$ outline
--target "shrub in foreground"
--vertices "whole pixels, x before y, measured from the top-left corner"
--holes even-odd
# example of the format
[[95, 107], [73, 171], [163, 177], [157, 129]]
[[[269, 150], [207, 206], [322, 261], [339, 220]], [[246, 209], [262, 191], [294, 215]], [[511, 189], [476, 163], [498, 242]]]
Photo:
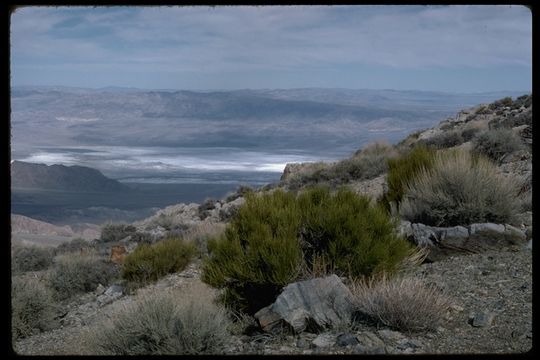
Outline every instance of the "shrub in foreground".
[[52, 249], [33, 246], [25, 246], [15, 245], [12, 249], [12, 268], [14, 272], [40, 271], [46, 269], [52, 265], [54, 255]]
[[504, 155], [522, 149], [524, 147], [519, 136], [514, 133], [511, 129], [500, 128], [498, 129], [488, 130], [478, 135], [473, 142], [474, 150], [498, 162]]
[[40, 331], [50, 330], [55, 313], [51, 292], [43, 283], [36, 279], [30, 278], [13, 277], [11, 286], [12, 292], [11, 296], [12, 312], [12, 335], [14, 339], [28, 336]]
[[430, 168], [435, 157], [436, 151], [419, 144], [407, 153], [396, 158], [387, 159], [388, 164], [387, 183], [388, 188], [381, 200], [381, 204], [389, 211], [393, 208], [398, 209], [404, 193], [406, 184], [411, 181], [424, 169]]
[[230, 339], [228, 331], [230, 322], [224, 309], [211, 303], [207, 296], [183, 298], [169, 294], [156, 294], [150, 297], [140, 300], [121, 313], [117, 314], [109, 325], [96, 331], [90, 340], [91, 345], [97, 354], [120, 355], [184, 355], [213, 354], [220, 353]]
[[219, 239], [211, 239], [208, 244], [209, 256], [204, 262], [202, 280], [212, 286], [225, 289], [222, 300], [233, 308], [249, 313], [253, 313], [272, 302], [284, 286], [298, 279], [307, 267], [308, 272], [322, 263], [314, 261], [324, 256], [326, 266], [339, 274], [355, 277], [367, 276], [380, 271], [394, 272], [401, 261], [410, 254], [410, 248], [407, 242], [395, 234], [395, 225], [382, 208], [371, 206], [369, 198], [358, 195], [348, 189], [341, 189], [332, 195], [326, 187], [314, 187], [296, 196], [290, 192], [276, 191], [270, 194], [250, 195]]
[[68, 254], [57, 257], [58, 261], [54, 266], [49, 276], [49, 282], [51, 287], [55, 292], [55, 297], [60, 300], [68, 299], [74, 295], [95, 290], [98, 284], [106, 285], [118, 275], [118, 269], [116, 265], [96, 256], [88, 255]]
[[397, 330], [409, 332], [431, 330], [435, 329], [441, 322], [450, 304], [448, 298], [435, 287], [424, 285], [420, 279], [414, 278], [391, 278], [383, 277], [377, 281], [372, 280], [357, 282], [351, 286], [351, 291], [355, 297], [357, 310], [377, 322]]
[[497, 168], [490, 160], [480, 156], [476, 156], [465, 150], [457, 150], [444, 153], [439, 153], [431, 169], [423, 169], [418, 176], [406, 186], [405, 197], [400, 207], [400, 214], [407, 220], [435, 226], [452, 226], [486, 222], [503, 223], [511, 223], [514, 215], [520, 206], [516, 188], [513, 181], [498, 174]]
[[125, 258], [122, 270], [122, 277], [129, 281], [142, 283], [154, 281], [168, 274], [183, 270], [191, 260], [196, 252], [195, 246], [190, 242], [186, 242], [177, 238], [170, 238], [156, 243], [152, 245], [145, 244], [141, 244], [130, 254]]

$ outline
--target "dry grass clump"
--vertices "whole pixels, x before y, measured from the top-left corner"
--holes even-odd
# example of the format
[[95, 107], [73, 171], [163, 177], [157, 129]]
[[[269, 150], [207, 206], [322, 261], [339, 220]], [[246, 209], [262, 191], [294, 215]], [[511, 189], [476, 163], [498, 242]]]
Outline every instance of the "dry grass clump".
[[231, 322], [224, 308], [213, 303], [209, 291], [200, 287], [181, 292], [157, 293], [140, 298], [133, 304], [114, 316], [108, 324], [94, 330], [89, 338], [89, 347], [94, 354], [105, 355], [180, 355], [217, 354], [222, 352], [230, 337]]
[[53, 300], [51, 291], [41, 282], [37, 279], [30, 277], [19, 277], [17, 276], [12, 278], [11, 291], [11, 300], [12, 338], [16, 339], [28, 336], [41, 331], [49, 330], [53, 325], [53, 321], [55, 314], [55, 306]]
[[373, 278], [367, 281], [354, 282], [351, 286], [351, 291], [355, 297], [358, 311], [379, 323], [401, 331], [414, 332], [435, 329], [441, 322], [450, 304], [449, 299], [435, 287], [425, 285], [419, 278], [405, 277], [398, 277], [390, 278], [383, 276], [377, 280]]
[[517, 196], [517, 189], [513, 180], [500, 175], [495, 165], [488, 158], [473, 155], [469, 152], [462, 149], [438, 153], [431, 168], [423, 168], [415, 178], [406, 184], [404, 195], [399, 211], [404, 218], [412, 222], [436, 226], [452, 226], [486, 222], [503, 223], [511, 223], [520, 205]]

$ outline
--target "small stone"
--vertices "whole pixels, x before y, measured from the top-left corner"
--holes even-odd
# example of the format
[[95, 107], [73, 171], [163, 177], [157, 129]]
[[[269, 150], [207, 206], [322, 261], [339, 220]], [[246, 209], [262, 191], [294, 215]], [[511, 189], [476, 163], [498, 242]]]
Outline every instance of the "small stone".
[[336, 340], [335, 336], [331, 334], [328, 334], [324, 333], [319, 335], [311, 342], [317, 348], [329, 347], [335, 344]]
[[351, 345], [355, 345], [359, 344], [357, 337], [351, 334], [342, 334], [338, 336], [336, 343], [338, 346], [342, 346], [342, 347]]
[[301, 349], [306, 349], [310, 348], [311, 342], [306, 339], [302, 338], [301, 338], [297, 341], [296, 346]]
[[378, 331], [378, 335], [384, 339], [389, 341], [393, 341], [396, 342], [404, 338], [404, 335], [399, 332], [385, 329]]
[[450, 306], [450, 309], [456, 312], [460, 312], [464, 311], [464, 308], [456, 304], [454, 304]]
[[95, 293], [96, 295], [100, 295], [104, 293], [106, 289], [105, 288], [102, 284], [98, 284], [97, 289], [96, 287]]
[[469, 322], [470, 321], [472, 326], [475, 327], [485, 327], [490, 326], [494, 318], [494, 315], [490, 313], [484, 312], [480, 312], [482, 313], [477, 313], [473, 316], [469, 318]]

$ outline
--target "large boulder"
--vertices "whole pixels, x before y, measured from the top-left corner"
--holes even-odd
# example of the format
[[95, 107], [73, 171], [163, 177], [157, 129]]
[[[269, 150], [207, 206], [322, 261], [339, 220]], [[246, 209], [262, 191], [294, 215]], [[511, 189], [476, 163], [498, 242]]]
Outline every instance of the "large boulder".
[[276, 333], [285, 328], [293, 329], [296, 334], [306, 331], [317, 333], [326, 328], [332, 328], [339, 324], [350, 321], [354, 308], [353, 295], [336, 274], [326, 277], [307, 280], [290, 284], [286, 286], [273, 304], [258, 311], [255, 316], [264, 332]]

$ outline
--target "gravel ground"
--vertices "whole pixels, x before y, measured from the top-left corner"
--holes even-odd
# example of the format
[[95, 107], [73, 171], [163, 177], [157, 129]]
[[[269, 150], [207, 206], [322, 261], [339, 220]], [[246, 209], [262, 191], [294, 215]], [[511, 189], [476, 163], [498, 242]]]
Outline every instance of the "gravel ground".
[[[421, 277], [428, 283], [436, 285], [452, 299], [453, 306], [442, 325], [433, 333], [407, 334], [362, 324], [355, 330], [349, 329], [334, 330], [322, 335], [328, 345], [316, 346], [311, 343], [318, 335], [306, 333], [294, 336], [273, 337], [262, 335], [255, 336], [239, 335], [232, 336], [229, 344], [223, 351], [229, 354], [366, 354], [366, 344], [371, 344], [371, 351], [395, 354], [443, 354], [520, 353], [530, 351], [532, 344], [532, 250], [523, 250], [491, 252], [453, 257], [435, 263], [425, 264], [411, 271], [410, 275]], [[17, 353], [32, 355], [78, 355], [89, 354], [85, 340], [92, 329], [99, 329], [99, 324], [134, 300], [134, 295], [124, 296], [110, 304], [101, 307], [92, 302], [92, 295], [87, 295], [65, 317], [71, 319], [61, 328], [20, 340], [14, 344]], [[155, 284], [138, 291], [138, 295], [176, 288], [188, 287], [200, 282], [200, 263], [193, 263], [182, 273], [170, 275]], [[349, 335], [360, 341], [359, 345], [336, 344], [337, 337], [342, 334]], [[475, 318], [474, 324], [469, 320]]]

